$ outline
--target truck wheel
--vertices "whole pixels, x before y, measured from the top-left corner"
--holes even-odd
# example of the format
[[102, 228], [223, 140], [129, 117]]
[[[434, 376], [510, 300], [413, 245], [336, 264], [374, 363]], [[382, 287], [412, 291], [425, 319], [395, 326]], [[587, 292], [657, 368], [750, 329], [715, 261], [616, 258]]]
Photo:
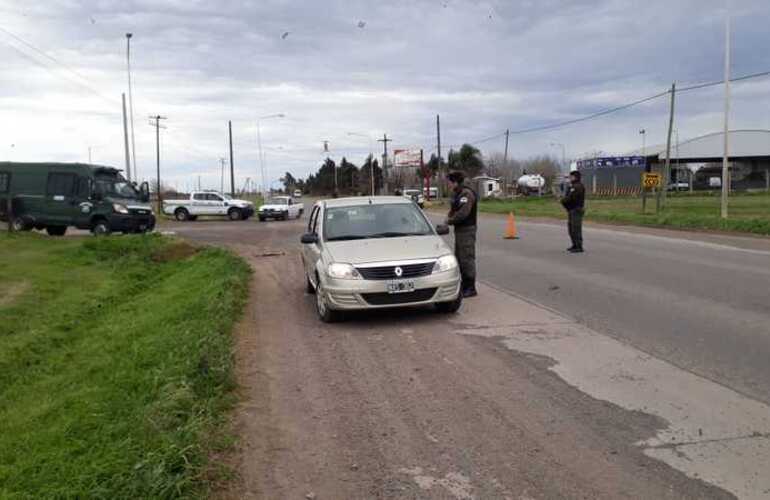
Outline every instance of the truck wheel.
[[188, 211], [187, 210], [183, 208], [178, 208], [174, 213], [176, 220], [182, 222], [186, 221], [190, 219], [190, 215]]
[[67, 227], [65, 226], [47, 226], [46, 229], [47, 234], [51, 236], [62, 236], [66, 233]]
[[233, 208], [228, 211], [228, 216], [231, 221], [236, 221], [240, 220], [242, 216], [241, 211], [242, 210], [235, 208]]
[[91, 229], [92, 233], [96, 236], [106, 236], [112, 233], [108, 222], [104, 219], [97, 219], [93, 224]]
[[265, 222], [266, 218], [262, 216], [260, 216], [258, 217], [260, 222]]
[[32, 228], [32, 226], [27, 219], [22, 216], [17, 216], [19, 217], [14, 217], [11, 223], [13, 231], [19, 232], [24, 231], [30, 231]]

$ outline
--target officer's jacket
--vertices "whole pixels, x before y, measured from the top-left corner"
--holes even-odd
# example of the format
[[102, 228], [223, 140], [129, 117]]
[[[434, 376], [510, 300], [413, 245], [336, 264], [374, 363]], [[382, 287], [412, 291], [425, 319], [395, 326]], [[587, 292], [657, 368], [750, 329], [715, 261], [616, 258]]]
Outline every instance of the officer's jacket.
[[455, 192], [451, 202], [451, 206], [448, 218], [448, 223], [456, 227], [473, 226], [477, 226], [477, 196], [475, 192], [468, 187], [464, 186], [457, 192]]
[[582, 183], [577, 182], [570, 185], [566, 194], [560, 201], [566, 210], [583, 209], [584, 207], [585, 193], [585, 189]]

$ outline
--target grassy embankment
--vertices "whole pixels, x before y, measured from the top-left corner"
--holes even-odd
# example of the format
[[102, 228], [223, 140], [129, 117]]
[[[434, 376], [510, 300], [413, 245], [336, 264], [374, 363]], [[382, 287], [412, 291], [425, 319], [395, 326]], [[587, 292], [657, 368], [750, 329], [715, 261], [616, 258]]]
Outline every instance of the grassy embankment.
[[[655, 215], [655, 198], [648, 198], [647, 213], [641, 214], [641, 198], [595, 198], [587, 200], [586, 219], [598, 222], [645, 226], [658, 226], [685, 229], [714, 230], [770, 235], [770, 196], [764, 193], [732, 195], [729, 200], [729, 218], [725, 220], [720, 218], [720, 200], [718, 196], [697, 194], [697, 195], [682, 194], [670, 195], [666, 202], [666, 209], [659, 214]], [[565, 218], [565, 212], [556, 199], [552, 197], [530, 197], [511, 200], [485, 201], [480, 204], [480, 211], [491, 213], [506, 213], [513, 211], [517, 216], [534, 217]]]
[[248, 293], [249, 266], [238, 258], [220, 249], [194, 249], [186, 244], [156, 236], [54, 239], [31, 234], [9, 235], [0, 233], [0, 498], [161, 498], [205, 496], [209, 482], [222, 474], [206, 457], [231, 443], [223, 431], [224, 413], [233, 401], [232, 346], [231, 331]]

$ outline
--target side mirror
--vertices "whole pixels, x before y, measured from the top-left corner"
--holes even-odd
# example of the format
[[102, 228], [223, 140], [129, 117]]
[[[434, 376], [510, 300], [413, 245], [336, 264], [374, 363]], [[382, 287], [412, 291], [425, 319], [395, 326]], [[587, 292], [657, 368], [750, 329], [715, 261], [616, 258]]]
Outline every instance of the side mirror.
[[304, 244], [315, 244], [319, 242], [317, 234], [313, 233], [307, 233], [302, 235], [301, 239], [301, 243]]
[[145, 203], [149, 202], [150, 200], [150, 190], [148, 182], [143, 182], [140, 186], [139, 190], [140, 192], [140, 200]]
[[450, 229], [448, 225], [444, 224], [440, 224], [436, 226], [436, 231], [438, 235], [447, 235], [450, 233]]

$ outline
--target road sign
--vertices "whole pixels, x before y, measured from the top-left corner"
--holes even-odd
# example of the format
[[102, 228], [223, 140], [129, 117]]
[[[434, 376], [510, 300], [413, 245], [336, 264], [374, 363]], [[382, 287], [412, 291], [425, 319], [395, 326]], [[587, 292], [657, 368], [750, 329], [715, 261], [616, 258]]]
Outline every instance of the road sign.
[[654, 173], [646, 172], [642, 174], [642, 182], [645, 189], [659, 188], [662, 183], [662, 177], [660, 173]]

